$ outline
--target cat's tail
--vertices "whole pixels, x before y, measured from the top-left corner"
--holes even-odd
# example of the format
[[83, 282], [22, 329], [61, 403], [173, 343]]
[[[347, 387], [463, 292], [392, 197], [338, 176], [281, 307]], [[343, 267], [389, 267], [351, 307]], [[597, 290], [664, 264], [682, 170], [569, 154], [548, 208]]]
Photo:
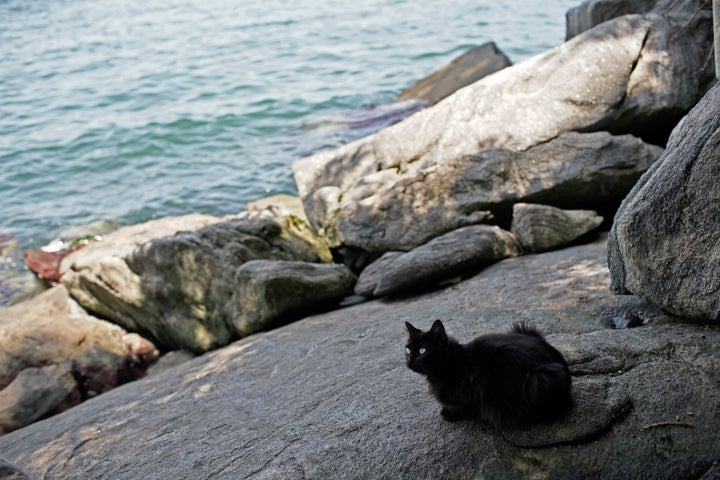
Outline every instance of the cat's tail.
[[517, 322], [512, 324], [511, 332], [518, 333], [526, 335], [533, 336], [540, 338], [544, 338], [543, 336], [537, 328], [529, 324], [528, 322], [523, 321], [521, 322]]

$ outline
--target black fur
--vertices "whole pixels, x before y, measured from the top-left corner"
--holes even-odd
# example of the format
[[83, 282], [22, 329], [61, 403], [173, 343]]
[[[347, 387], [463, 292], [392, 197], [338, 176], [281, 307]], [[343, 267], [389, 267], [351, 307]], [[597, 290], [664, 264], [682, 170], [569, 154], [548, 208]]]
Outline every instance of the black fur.
[[406, 321], [409, 338], [406, 350], [406, 361], [410, 369], [427, 377], [431, 392], [442, 405], [441, 414], [445, 420], [475, 419], [485, 422], [496, 428], [509, 428], [556, 421], [565, 415], [572, 407], [571, 380], [567, 363], [561, 354], [545, 340], [538, 330], [524, 323], [514, 324], [510, 333], [484, 335], [463, 346], [447, 335], [441, 320], [436, 320], [429, 331], [423, 332]]

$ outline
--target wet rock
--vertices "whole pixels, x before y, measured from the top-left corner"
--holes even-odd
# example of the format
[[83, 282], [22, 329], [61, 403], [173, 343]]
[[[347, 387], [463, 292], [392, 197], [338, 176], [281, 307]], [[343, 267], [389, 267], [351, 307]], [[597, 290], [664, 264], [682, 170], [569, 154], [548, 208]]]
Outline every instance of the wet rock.
[[477, 225], [460, 228], [436, 238], [394, 259], [382, 268], [373, 295], [382, 296], [404, 293], [414, 289], [429, 289], [453, 277], [475, 273], [497, 261], [520, 254], [520, 248], [513, 234], [494, 226]]
[[[614, 136], [605, 132], [587, 133], [567, 132], [548, 142], [521, 152], [505, 149], [491, 149], [472, 155], [444, 159], [442, 163], [417, 161], [397, 168], [392, 167], [354, 179], [351, 173], [328, 171], [327, 176], [329, 182], [348, 185], [345, 191], [337, 187], [324, 186], [309, 195], [308, 200], [313, 206], [306, 210], [314, 214], [320, 230], [333, 246], [344, 244], [375, 252], [411, 249], [456, 228], [492, 220], [510, 223], [512, 204], [522, 201], [544, 203], [564, 208], [611, 208], [618, 205], [640, 176], [661, 153], [663, 149], [645, 143], [630, 135]], [[303, 174], [296, 168], [296, 177]]]
[[600, 226], [603, 221], [603, 217], [597, 215], [597, 212], [590, 210], [564, 210], [545, 205], [518, 203], [513, 206], [513, 218], [511, 230], [518, 240], [524, 251], [531, 252], [538, 252], [547, 251], [567, 244]]
[[243, 336], [275, 326], [282, 320], [297, 319], [301, 314], [311, 310], [322, 309], [326, 310], [335, 306], [345, 297], [351, 294], [356, 280], [355, 276], [346, 266], [339, 264], [323, 264], [299, 262], [260, 260], [245, 262], [237, 271], [235, 283], [237, 287], [233, 297], [233, 321], [237, 332]]
[[0, 228], [0, 256], [4, 256], [12, 249], [17, 245], [17, 241], [15, 237], [14, 232], [10, 230]]
[[40, 293], [44, 288], [37, 280], [35, 275], [23, 268], [23, 262], [21, 252], [18, 251], [18, 243], [13, 231], [0, 228], [0, 307], [4, 307], [18, 303], [31, 297], [35, 294]]
[[25, 265], [41, 279], [46, 280], [51, 283], [57, 283], [61, 280], [60, 265], [63, 259], [72, 252], [80, 249], [92, 242], [103, 240], [99, 232], [107, 232], [114, 224], [107, 222], [96, 222], [87, 225], [69, 228], [60, 233], [60, 238], [55, 239], [47, 245], [39, 249], [25, 251], [23, 255]]
[[281, 206], [268, 207], [221, 219], [205, 215], [170, 217], [120, 229], [108, 235], [104, 239], [66, 257], [61, 264], [62, 281], [81, 304], [132, 331], [140, 332], [152, 339], [165, 350], [185, 349], [198, 353], [227, 344], [239, 335], [233, 322], [233, 294], [235, 290], [235, 270], [246, 261], [260, 259], [293, 260], [312, 262], [327, 262], [333, 259], [327, 246], [298, 215]]
[[69, 252], [47, 252], [40, 250], [31, 250], [23, 252], [24, 260], [29, 269], [37, 275], [40, 279], [44, 279], [53, 282], [58, 282], [60, 278], [59, 268], [61, 261]]
[[425, 102], [429, 105], [433, 105], [458, 90], [486, 76], [511, 65], [510, 60], [497, 47], [494, 42], [488, 42], [471, 49], [453, 60], [447, 65], [429, 75], [411, 86], [398, 95], [398, 100], [418, 99]]
[[[605, 479], [648, 478], [663, 480], [700, 477], [717, 461], [720, 382], [717, 359], [720, 354], [720, 328], [715, 325], [679, 322], [665, 315], [655, 316], [647, 326], [622, 330], [607, 328], [605, 313], [642, 305], [638, 297], [613, 295], [609, 290], [605, 237], [590, 244], [540, 254], [509, 258], [450, 288], [409, 298], [375, 300], [305, 319], [268, 332], [255, 334], [160, 375], [124, 385], [64, 413], [0, 437], [0, 450], [5, 458], [35, 478], [85, 478], [90, 471], [96, 478], [137, 479], [151, 472], [159, 478], [210, 478], [347, 478], [349, 472], [357, 478], [528, 478], [577, 479], [579, 474]], [[563, 421], [519, 431], [495, 431], [475, 422], [444, 422], [424, 382], [404, 365], [405, 320], [426, 327], [440, 317], [451, 335], [465, 340], [486, 333], [507, 331], [512, 322], [526, 320], [537, 326], [570, 363], [576, 409]]]
[[88, 315], [70, 298], [64, 286], [57, 286], [28, 301], [0, 310], [0, 390], [0, 408], [3, 413], [0, 417], [0, 430], [7, 431], [24, 426], [48, 414], [56, 413], [144, 374], [146, 368], [157, 359], [158, 352], [151, 343], [133, 333], [128, 333], [119, 327]]
[[672, 133], [666, 152], [640, 180], [623, 203], [614, 220], [609, 240], [608, 254], [613, 290], [619, 293], [634, 293], [676, 315], [720, 321], [720, 230], [720, 137], [720, 85], [716, 85], [680, 123]]

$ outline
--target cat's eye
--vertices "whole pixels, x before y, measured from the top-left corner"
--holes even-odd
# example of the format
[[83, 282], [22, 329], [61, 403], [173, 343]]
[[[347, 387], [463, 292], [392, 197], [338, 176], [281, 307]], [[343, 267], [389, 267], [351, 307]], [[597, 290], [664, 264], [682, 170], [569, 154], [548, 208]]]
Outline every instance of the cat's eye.
[[426, 348], [422, 347], [417, 351], [419, 351], [419, 355], [420, 353], [421, 355], [425, 353], [426, 352]]
[[411, 351], [412, 350], [408, 347], [407, 346], [405, 351], [407, 355], [410, 355]]

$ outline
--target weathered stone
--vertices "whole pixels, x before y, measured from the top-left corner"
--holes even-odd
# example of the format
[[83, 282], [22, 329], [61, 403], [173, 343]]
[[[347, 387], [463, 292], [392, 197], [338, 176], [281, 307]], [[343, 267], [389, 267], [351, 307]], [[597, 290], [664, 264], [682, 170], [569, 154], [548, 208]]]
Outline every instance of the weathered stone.
[[[720, 327], [679, 322], [659, 313], [644, 326], [620, 330], [607, 328], [607, 314], [646, 308], [635, 296], [613, 296], [609, 291], [605, 238], [591, 244], [499, 262], [451, 288], [401, 300], [376, 300], [301, 320], [278, 329], [253, 335], [222, 349], [204, 355], [162, 375], [127, 384], [62, 414], [0, 437], [1, 455], [36, 479], [87, 478], [138, 479], [152, 475], [161, 478], [237, 478], [407, 478], [428, 479], [451, 478], [554, 479], [697, 478], [710, 469], [720, 450], [718, 397], [720, 393]], [[424, 382], [404, 366], [405, 320], [426, 328], [437, 318], [443, 319], [449, 333], [463, 342], [483, 333], [507, 331], [513, 321], [530, 321], [544, 331], [549, 342], [563, 353], [571, 367], [576, 408], [565, 421], [524, 431], [496, 431], [472, 422], [445, 423]]]
[[73, 376], [73, 365], [69, 360], [58, 360], [58, 363], [36, 368], [34, 367], [26, 368], [19, 372], [12, 382], [0, 391], [0, 435], [12, 431], [30, 424], [49, 414], [56, 413], [80, 402], [80, 396], [77, 384]]
[[[628, 15], [606, 22], [545, 53], [492, 74], [459, 91], [433, 107], [421, 111], [395, 125], [356, 142], [300, 160], [293, 167], [296, 181], [308, 218], [333, 247], [343, 244], [371, 251], [406, 250], [453, 229], [488, 220], [489, 214], [476, 205], [484, 203], [465, 191], [483, 192], [477, 183], [464, 190], [463, 165], [470, 158], [502, 150], [512, 156], [557, 138], [562, 132], [612, 129], [614, 133], [635, 132], [664, 141], [670, 126], [699, 99], [713, 73], [707, 59], [711, 49], [709, 17], [699, 9], [699, 0], [684, 0], [661, 14]], [[626, 164], [633, 162], [634, 154], [618, 154]], [[626, 192], [619, 187], [611, 193], [620, 199]], [[450, 185], [450, 190], [431, 188], [435, 185]], [[512, 202], [536, 200], [515, 197]], [[570, 208], [597, 208], [574, 204]], [[594, 195], [604, 195], [608, 191], [600, 189]]]
[[236, 289], [233, 298], [233, 321], [238, 334], [243, 336], [275, 326], [289, 315], [295, 320], [303, 313], [316, 309], [328, 309], [336, 305], [345, 297], [351, 294], [357, 277], [343, 264], [323, 264], [300, 262], [261, 260], [253, 260], [245, 263], [238, 268], [235, 281]]
[[476, 225], [460, 228], [432, 240], [394, 259], [381, 270], [376, 287], [373, 292], [376, 297], [406, 292], [412, 289], [427, 289], [453, 277], [474, 273], [501, 259], [519, 255], [520, 248], [514, 235], [496, 226]]
[[305, 223], [309, 223], [303, 207], [302, 202], [299, 197], [287, 194], [276, 194], [248, 203], [245, 208], [245, 211], [252, 212], [262, 212], [268, 210], [272, 211], [277, 217], [285, 217], [292, 216], [296, 217]]
[[210, 215], [192, 214], [184, 216], [163, 218], [121, 228], [105, 236], [102, 241], [93, 244], [84, 249], [66, 257], [60, 266], [61, 280], [75, 298], [83, 307], [109, 318], [130, 330], [137, 331], [140, 327], [135, 318], [149, 314], [155, 317], [155, 313], [144, 306], [145, 299], [141, 290], [140, 279], [127, 265], [126, 258], [130, 257], [136, 248], [154, 239], [171, 236], [179, 232], [197, 230], [221, 220]]
[[8, 463], [2, 459], [0, 459], [0, 480], [31, 480], [26, 474], [16, 467]]
[[589, 0], [567, 11], [566, 16], [566, 39], [568, 40], [583, 32], [592, 28], [599, 24], [614, 18], [629, 14], [636, 14], [645, 13], [653, 9], [658, 0]]
[[631, 292], [677, 315], [720, 321], [720, 198], [720, 85], [716, 85], [680, 123], [673, 132], [666, 150], [662, 156], [640, 180], [627, 197], [616, 215], [610, 236], [608, 261], [612, 277], [613, 290], [620, 293]]
[[[611, 126], [612, 131], [628, 131], [647, 139], [653, 139], [664, 144], [671, 130], [678, 122], [699, 100], [715, 80], [712, 64], [709, 60], [712, 54], [712, 21], [710, 11], [704, 8], [704, 0], [660, 0], [652, 11], [643, 16], [653, 22], [644, 43], [642, 56], [628, 78], [627, 93]], [[620, 20], [624, 17], [604, 24]]]
[[300, 217], [280, 207], [262, 209], [223, 219], [201, 215], [167, 218], [120, 229], [108, 235], [104, 239], [66, 257], [61, 264], [62, 281], [83, 306], [108, 318], [130, 330], [144, 333], [165, 349], [187, 349], [197, 353], [227, 344], [238, 336], [233, 323], [233, 298], [235, 269], [246, 261], [260, 259], [296, 260], [312, 262], [329, 261], [333, 259], [327, 246]]
[[[631, 135], [613, 136], [605, 132], [587, 133], [567, 132], [548, 142], [521, 152], [505, 149], [490, 149], [477, 154], [445, 160], [443, 164], [414, 162], [399, 169], [391, 168], [363, 177], [343, 191], [336, 187], [323, 187], [310, 196], [322, 231], [332, 245], [347, 244], [371, 251], [408, 250], [456, 228], [493, 219], [509, 224], [512, 204], [523, 201], [544, 203], [566, 208], [611, 208], [618, 205], [640, 176], [661, 153], [663, 149], [645, 143]], [[342, 174], [335, 179], [341, 182]]]
[[458, 90], [484, 77], [511, 65], [510, 61], [507, 56], [500, 52], [494, 42], [488, 42], [471, 49], [453, 60], [447, 65], [427, 76], [411, 86], [398, 95], [397, 100], [417, 99], [425, 102], [429, 105], [433, 105]]
[[359, 276], [354, 289], [354, 294], [368, 297], [372, 296], [384, 268], [397, 258], [400, 256], [405, 254], [405, 252], [391, 251], [384, 254], [365, 268], [364, 268]]
[[0, 403], [5, 414], [0, 416], [0, 429], [5, 431], [23, 426], [49, 413], [55, 413], [86, 399], [143, 375], [147, 366], [157, 360], [158, 352], [150, 342], [133, 333], [128, 333], [119, 327], [88, 315], [70, 298], [64, 286], [57, 286], [32, 299], [0, 311], [0, 390]]
[[604, 218], [598, 215], [594, 210], [564, 210], [545, 205], [518, 203], [513, 206], [513, 217], [511, 230], [518, 240], [524, 251], [531, 252], [542, 252], [563, 246], [600, 226]]

